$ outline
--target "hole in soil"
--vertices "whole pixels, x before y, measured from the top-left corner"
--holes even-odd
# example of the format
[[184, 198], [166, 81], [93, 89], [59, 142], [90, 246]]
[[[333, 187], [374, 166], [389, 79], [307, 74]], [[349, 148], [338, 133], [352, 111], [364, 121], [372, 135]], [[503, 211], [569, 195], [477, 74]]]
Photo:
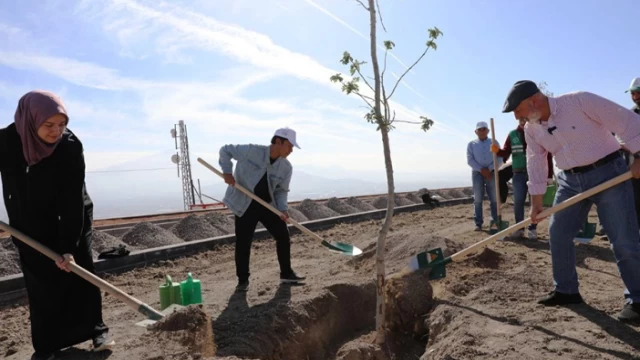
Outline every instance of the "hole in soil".
[[376, 359], [380, 360], [418, 358], [424, 353], [428, 338], [425, 320], [432, 303], [432, 292], [426, 272], [419, 272], [390, 279], [386, 288], [387, 294], [388, 332], [386, 344], [381, 348], [374, 344], [375, 326], [376, 287], [374, 283], [360, 285], [338, 284], [330, 286], [318, 297], [299, 303], [290, 303], [291, 292], [289, 286], [281, 286], [272, 300], [266, 303], [249, 307], [246, 300], [246, 293], [237, 293], [233, 295], [226, 310], [212, 323], [218, 357], [231, 356], [254, 359], [311, 360], [323, 360], [330, 359], [343, 360]]

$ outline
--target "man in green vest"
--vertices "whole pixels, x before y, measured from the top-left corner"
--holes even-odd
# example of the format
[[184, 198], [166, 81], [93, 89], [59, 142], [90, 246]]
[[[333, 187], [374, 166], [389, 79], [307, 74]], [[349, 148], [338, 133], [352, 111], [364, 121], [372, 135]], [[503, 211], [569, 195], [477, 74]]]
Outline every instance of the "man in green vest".
[[[528, 180], [526, 157], [526, 150], [527, 146], [524, 134], [524, 126], [527, 121], [521, 119], [517, 128], [510, 132], [504, 144], [504, 149], [501, 149], [495, 144], [491, 146], [491, 151], [504, 159], [505, 163], [511, 155], [512, 159], [512, 168], [513, 178], [512, 178], [514, 198], [514, 210], [516, 223], [520, 222], [524, 220], [524, 206], [528, 190], [527, 184]], [[537, 239], [537, 224], [531, 224], [528, 228], [528, 238], [533, 240]], [[549, 178], [551, 179], [553, 174], [553, 167], [552, 154], [548, 153]], [[512, 235], [513, 238], [523, 237], [525, 231], [519, 230]]]

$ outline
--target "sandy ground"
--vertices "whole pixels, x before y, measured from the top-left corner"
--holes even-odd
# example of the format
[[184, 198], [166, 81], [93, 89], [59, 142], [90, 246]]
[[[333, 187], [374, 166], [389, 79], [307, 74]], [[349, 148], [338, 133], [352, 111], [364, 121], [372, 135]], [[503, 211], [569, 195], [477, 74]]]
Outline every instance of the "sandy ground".
[[[280, 286], [274, 242], [267, 240], [253, 243], [251, 284], [248, 293], [233, 293], [236, 284], [233, 247], [226, 246], [187, 258], [166, 262], [105, 279], [155, 308], [159, 306], [157, 289], [166, 273], [181, 281], [189, 271], [202, 281], [204, 305], [202, 310], [212, 317], [213, 339], [217, 359], [463, 359], [640, 359], [640, 327], [621, 324], [612, 317], [623, 305], [622, 286], [608, 242], [596, 238], [590, 243], [576, 246], [582, 294], [587, 304], [561, 308], [546, 308], [535, 303], [536, 299], [551, 290], [552, 282], [545, 221], [539, 228], [539, 241], [522, 239], [497, 242], [478, 258], [448, 265], [446, 279], [428, 282], [424, 277], [415, 279], [411, 289], [423, 289], [413, 295], [423, 297], [425, 308], [407, 310], [404, 302], [397, 301], [395, 323], [408, 332], [401, 336], [390, 336], [389, 346], [381, 349], [371, 344], [374, 325], [375, 297], [374, 246], [380, 220], [349, 225], [343, 224], [317, 234], [326, 238], [353, 243], [366, 252], [356, 259], [330, 253], [306, 237], [298, 235], [292, 238], [293, 269], [309, 277], [305, 286]], [[472, 205], [462, 205], [397, 215], [387, 243], [387, 271], [394, 274], [405, 266], [412, 254], [433, 246], [448, 247], [449, 254], [486, 237], [486, 232], [473, 232]], [[61, 353], [61, 359], [191, 359], [206, 358], [197, 349], [167, 344], [179, 335], [153, 332], [133, 325], [144, 317], [105, 294], [104, 317], [117, 344], [112, 354], [90, 354], [88, 342]], [[26, 359], [31, 355], [28, 309], [24, 304], [4, 304], [0, 311], [0, 355], [10, 359]], [[513, 224], [512, 212], [508, 206], [503, 215]]]

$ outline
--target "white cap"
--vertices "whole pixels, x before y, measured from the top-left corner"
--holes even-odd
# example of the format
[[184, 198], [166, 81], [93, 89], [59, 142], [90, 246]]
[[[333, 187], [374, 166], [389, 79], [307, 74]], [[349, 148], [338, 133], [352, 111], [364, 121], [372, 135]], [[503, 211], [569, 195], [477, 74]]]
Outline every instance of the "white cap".
[[274, 135], [275, 136], [281, 137], [287, 139], [292, 144], [296, 147], [300, 149], [296, 141], [296, 133], [293, 129], [287, 128], [281, 128], [277, 130], [276, 131]]
[[482, 121], [481, 121], [476, 124], [476, 130], [482, 128], [487, 128], [488, 130], [488, 124], [486, 122]]
[[630, 86], [628, 90], [624, 91], [626, 92], [633, 91], [640, 91], [640, 77], [639, 79], [638, 77], [633, 79]]

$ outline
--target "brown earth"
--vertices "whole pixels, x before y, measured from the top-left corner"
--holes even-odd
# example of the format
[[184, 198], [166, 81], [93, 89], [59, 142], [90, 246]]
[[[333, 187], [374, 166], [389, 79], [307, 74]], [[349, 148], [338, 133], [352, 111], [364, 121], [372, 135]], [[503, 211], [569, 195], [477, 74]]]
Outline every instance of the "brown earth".
[[[144, 317], [110, 296], [104, 295], [104, 317], [117, 344], [112, 354], [94, 354], [87, 352], [90, 344], [84, 343], [63, 352], [63, 359], [140, 359], [144, 360], [213, 358], [192, 349], [205, 338], [216, 352], [214, 359], [380, 359], [640, 359], [640, 327], [620, 323], [613, 318], [623, 305], [622, 285], [608, 242], [596, 238], [590, 244], [576, 244], [581, 291], [587, 304], [567, 307], [546, 308], [536, 304], [536, 299], [551, 289], [551, 270], [545, 221], [539, 227], [540, 240], [515, 239], [496, 242], [475, 258], [448, 265], [446, 279], [429, 281], [422, 272], [390, 277], [387, 282], [388, 342], [381, 348], [373, 344], [375, 304], [375, 241], [381, 221], [366, 221], [355, 224], [342, 224], [317, 234], [323, 237], [351, 243], [363, 249], [361, 257], [351, 258], [331, 253], [307, 237], [298, 235], [292, 237], [292, 261], [294, 269], [309, 278], [304, 286], [280, 286], [274, 241], [268, 240], [254, 242], [251, 260], [251, 284], [247, 293], [233, 293], [236, 284], [233, 246], [224, 246], [186, 258], [163, 262], [105, 279], [155, 308], [159, 305], [157, 290], [167, 272], [177, 281], [184, 280], [188, 271], [202, 281], [204, 305], [201, 310], [212, 319], [212, 334], [202, 333], [186, 340], [187, 334], [149, 330], [133, 325]], [[486, 233], [473, 231], [472, 204], [397, 215], [387, 241], [387, 272], [396, 274], [403, 270], [412, 255], [433, 246], [446, 247], [446, 253], [450, 254], [486, 237]], [[0, 312], [0, 355], [10, 359], [25, 359], [31, 355], [28, 310], [23, 301], [3, 305]], [[513, 224], [512, 210], [506, 206], [502, 215]], [[192, 323], [201, 324], [201, 316], [194, 313]]]

